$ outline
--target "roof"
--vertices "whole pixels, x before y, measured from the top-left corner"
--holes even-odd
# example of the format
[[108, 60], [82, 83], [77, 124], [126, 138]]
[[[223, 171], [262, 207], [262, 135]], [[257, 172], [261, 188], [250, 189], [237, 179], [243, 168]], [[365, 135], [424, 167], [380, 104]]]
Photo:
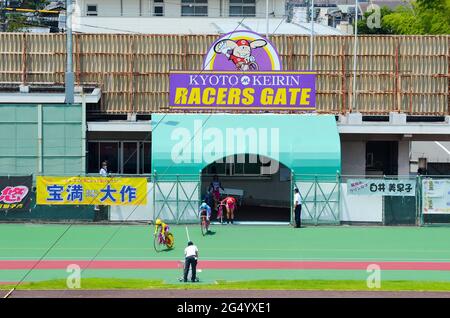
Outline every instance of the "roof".
[[45, 6], [44, 10], [51, 10], [60, 9], [65, 10], [65, 2], [61, 1], [56, 1], [52, 2], [46, 6]]
[[[266, 34], [266, 20], [261, 18], [247, 18], [242, 22], [243, 18], [187, 18], [136, 17], [132, 18], [124, 17], [105, 18], [103, 17], [74, 17], [73, 28], [74, 32], [87, 33], [131, 33], [154, 34], [221, 34], [231, 32], [238, 29], [245, 29], [259, 33]], [[286, 22], [284, 18], [271, 18], [269, 21], [269, 34], [275, 34], [298, 35], [308, 35], [311, 33], [310, 28], [310, 23], [302, 23], [296, 24]], [[317, 35], [345, 35], [341, 30], [315, 23], [314, 32]]]
[[[63, 103], [65, 100], [65, 90], [64, 86], [54, 85], [40, 85], [20, 86], [17, 84], [0, 84], [0, 104], [5, 103]], [[75, 103], [81, 103], [84, 98], [87, 103], [98, 103], [101, 97], [101, 90], [94, 86], [90, 86], [75, 88], [74, 96]], [[80, 93], [82, 89], [84, 96]]]
[[441, 142], [435, 141], [414, 141], [411, 146], [410, 157], [410, 161], [416, 161], [420, 158], [423, 157], [427, 158], [428, 162], [437, 162], [444, 163], [442, 162], [449, 163], [450, 161], [450, 142], [440, 141]]
[[360, 6], [363, 12], [365, 12], [369, 6], [371, 4], [377, 5], [381, 7], [385, 7], [385, 6], [391, 9], [394, 9], [400, 6], [410, 6], [409, 1], [407, 0], [374, 0], [369, 3], [360, 3]]

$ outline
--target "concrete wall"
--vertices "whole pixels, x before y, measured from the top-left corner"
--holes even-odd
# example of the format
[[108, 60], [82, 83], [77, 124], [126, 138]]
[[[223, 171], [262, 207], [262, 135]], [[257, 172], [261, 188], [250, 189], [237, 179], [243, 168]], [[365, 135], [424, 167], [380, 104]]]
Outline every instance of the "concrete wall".
[[341, 141], [341, 146], [342, 170], [341, 175], [351, 175], [364, 176], [366, 172], [365, 170], [366, 166], [366, 141]]
[[379, 223], [383, 221], [383, 196], [373, 196], [351, 195], [347, 195], [347, 184], [343, 183], [341, 185], [341, 194], [340, 203], [341, 207], [340, 220], [346, 222], [377, 222]]
[[149, 221], [154, 220], [154, 207], [153, 194], [154, 184], [150, 182], [147, 185], [148, 192], [147, 193], [147, 205], [129, 206], [122, 206], [114, 205], [109, 207], [109, 221]]
[[408, 176], [410, 173], [410, 148], [411, 142], [407, 140], [402, 140], [398, 142], [398, 175], [403, 176]]
[[[102, 17], [135, 16], [152, 16], [154, 1], [152, 0], [76, 0], [76, 3], [82, 16], [86, 16], [87, 5], [97, 5], [98, 15]], [[229, 13], [229, 0], [208, 0], [208, 17], [228, 17]], [[164, 17], [181, 17], [181, 0], [166, 0], [164, 3]], [[283, 17], [285, 12], [285, 0], [269, 0], [269, 14], [274, 13], [274, 15], [270, 15], [270, 17]], [[265, 17], [266, 11], [266, 1], [256, 1], [256, 17]]]
[[84, 174], [85, 170], [83, 147], [85, 135], [82, 123], [82, 105], [48, 104], [0, 104], [0, 175], [28, 174], [66, 175], [70, 174], [75, 175]]
[[[122, 2], [123, 14], [124, 16], [128, 15], [133, 16], [139, 16], [143, 14], [142, 11], [142, 7], [141, 8], [140, 5], [140, 1], [138, 0], [127, 0]], [[141, 0], [141, 6], [142, 6], [143, 2], [146, 2]]]

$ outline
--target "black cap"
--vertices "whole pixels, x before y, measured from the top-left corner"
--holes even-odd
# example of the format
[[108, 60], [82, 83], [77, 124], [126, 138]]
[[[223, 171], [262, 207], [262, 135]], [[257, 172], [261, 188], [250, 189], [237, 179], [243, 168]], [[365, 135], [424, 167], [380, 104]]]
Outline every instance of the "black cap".
[[188, 246], [190, 246], [194, 244], [192, 243], [194, 242], [190, 241], [188, 242]]

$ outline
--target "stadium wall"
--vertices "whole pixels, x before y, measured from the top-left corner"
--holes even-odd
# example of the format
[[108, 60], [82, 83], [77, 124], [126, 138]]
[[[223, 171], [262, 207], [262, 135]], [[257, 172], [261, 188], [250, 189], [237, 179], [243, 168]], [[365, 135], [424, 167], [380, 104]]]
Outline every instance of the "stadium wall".
[[[353, 97], [353, 36], [316, 36], [314, 52], [314, 68], [317, 72], [317, 111], [321, 113], [331, 113], [335, 114], [358, 111], [367, 114], [386, 114], [393, 111], [416, 115], [449, 115], [449, 84], [450, 36], [360, 36], [357, 57], [357, 95]], [[90, 113], [113, 114], [125, 114], [129, 113], [146, 114], [166, 111], [168, 107], [169, 92], [169, 70], [202, 70], [204, 56], [211, 44], [217, 39], [217, 35], [163, 35], [123, 34], [74, 34], [74, 70], [77, 85], [95, 85], [102, 88], [102, 102], [87, 109]], [[54, 34], [0, 33], [0, 52], [2, 59], [0, 66], [0, 85], [25, 84], [33, 85], [52, 84], [63, 84], [65, 68], [65, 34]], [[279, 51], [284, 70], [305, 70], [309, 68], [309, 36], [298, 36], [278, 35], [268, 37]], [[357, 98], [356, 109], [352, 109], [353, 98]]]
[[0, 175], [66, 175], [81, 175], [85, 173], [84, 151], [85, 133], [83, 122], [83, 110], [81, 104], [0, 104]]

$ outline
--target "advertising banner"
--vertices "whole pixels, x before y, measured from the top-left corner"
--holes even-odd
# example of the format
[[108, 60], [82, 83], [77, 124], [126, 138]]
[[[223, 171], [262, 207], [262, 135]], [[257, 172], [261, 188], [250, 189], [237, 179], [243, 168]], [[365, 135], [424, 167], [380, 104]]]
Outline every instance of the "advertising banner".
[[316, 73], [311, 71], [283, 71], [279, 55], [275, 47], [269, 40], [254, 32], [243, 30], [238, 30], [222, 36], [211, 45], [205, 56], [202, 69], [185, 71], [172, 71], [169, 78], [170, 94], [169, 104], [172, 110], [195, 111], [204, 110], [241, 111], [252, 110], [311, 111], [315, 110], [316, 104], [315, 91]]
[[422, 182], [422, 194], [423, 210], [423, 214], [450, 214], [450, 179], [440, 179], [436, 180], [430, 179], [424, 179]]
[[368, 195], [391, 196], [415, 196], [416, 186], [416, 181], [407, 179], [401, 180], [368, 179], [347, 179], [347, 194], [352, 195]]
[[147, 202], [147, 178], [125, 178], [103, 177], [41, 177], [37, 176], [37, 204], [48, 205], [145, 205]]
[[32, 175], [28, 176], [0, 176], [0, 211], [22, 211], [29, 210], [30, 206], [32, 186]]
[[234, 72], [219, 72], [212, 71], [199, 73], [191, 72], [170, 72], [170, 105], [172, 109], [194, 110], [205, 109], [230, 110], [253, 110], [257, 109], [272, 110], [315, 110], [315, 74], [311, 72], [280, 72], [276, 71], [256, 72], [249, 72], [241, 74]]

